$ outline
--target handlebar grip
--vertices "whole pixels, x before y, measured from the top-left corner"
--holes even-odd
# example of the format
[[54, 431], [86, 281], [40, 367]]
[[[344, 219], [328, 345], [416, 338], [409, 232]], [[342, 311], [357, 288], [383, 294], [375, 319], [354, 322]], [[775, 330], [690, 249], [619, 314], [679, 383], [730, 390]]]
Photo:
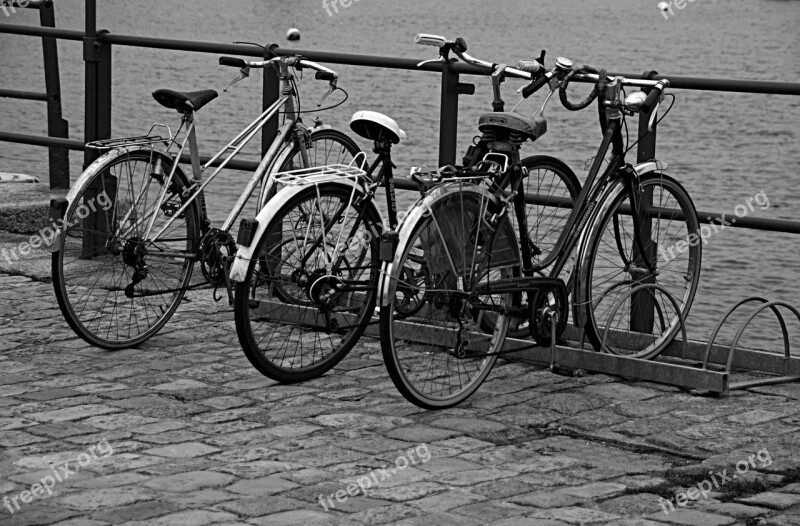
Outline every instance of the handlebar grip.
[[642, 103], [640, 107], [642, 113], [650, 113], [653, 107], [660, 98], [661, 95], [665, 86], [663, 82], [659, 82], [656, 86], [652, 88], [650, 92], [646, 98]]
[[247, 67], [247, 63], [243, 59], [232, 57], [223, 56], [219, 58], [219, 64], [225, 66], [229, 66], [234, 67], [243, 68]]
[[515, 65], [516, 69], [534, 74], [537, 73], [543, 69], [543, 67], [538, 61], [534, 60], [518, 60]]
[[334, 74], [330, 72], [321, 71], [317, 71], [315, 74], [315, 79], [321, 80], [332, 81], [336, 80], [337, 76]]
[[458, 53], [464, 53], [468, 50], [467, 44], [464, 38], [462, 37], [457, 37], [454, 43], [454, 50]]
[[414, 42], [421, 45], [425, 45], [437, 47], [442, 48], [447, 44], [447, 39], [441, 36], [421, 33], [416, 35], [414, 39]]
[[523, 98], [527, 98], [537, 91], [543, 86], [549, 82], [550, 78], [548, 75], [543, 75], [537, 79], [523, 88], [522, 93]]

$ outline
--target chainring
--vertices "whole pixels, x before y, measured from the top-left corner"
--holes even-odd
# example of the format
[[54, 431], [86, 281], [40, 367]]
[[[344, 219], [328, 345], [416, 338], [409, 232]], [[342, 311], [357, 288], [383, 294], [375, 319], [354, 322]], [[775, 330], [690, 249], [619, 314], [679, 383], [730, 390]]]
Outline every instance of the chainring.
[[235, 256], [237, 248], [235, 242], [232, 237], [228, 232], [215, 228], [211, 228], [203, 237], [200, 244], [200, 260], [202, 273], [207, 282], [218, 288], [226, 284], [226, 278], [228, 270], [225, 262]]
[[530, 332], [532, 338], [540, 345], [550, 345], [552, 338], [552, 322], [547, 313], [557, 313], [558, 317], [556, 328], [556, 339], [560, 338], [566, 328], [569, 312], [569, 308], [566, 287], [562, 280], [550, 278], [539, 278], [537, 282], [537, 288], [531, 309]]

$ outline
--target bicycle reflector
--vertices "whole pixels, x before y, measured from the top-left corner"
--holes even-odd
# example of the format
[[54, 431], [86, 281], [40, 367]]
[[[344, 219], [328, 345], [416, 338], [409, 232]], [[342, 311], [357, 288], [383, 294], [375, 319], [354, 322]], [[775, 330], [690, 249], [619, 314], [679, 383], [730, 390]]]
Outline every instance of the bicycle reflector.
[[250, 220], [246, 219], [242, 219], [237, 237], [237, 244], [241, 246], [250, 246], [255, 236], [258, 225], [258, 221], [255, 219]]
[[49, 214], [52, 222], [57, 222], [63, 218], [65, 214], [66, 210], [68, 206], [68, 200], [64, 197], [59, 197], [51, 199], [50, 204], [50, 209]]

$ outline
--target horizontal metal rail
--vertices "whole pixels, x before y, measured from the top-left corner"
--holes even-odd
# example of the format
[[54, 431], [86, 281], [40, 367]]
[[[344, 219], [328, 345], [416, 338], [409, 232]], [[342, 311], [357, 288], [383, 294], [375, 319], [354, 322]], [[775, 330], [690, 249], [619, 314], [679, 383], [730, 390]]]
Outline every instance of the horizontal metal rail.
[[7, 98], [27, 100], [39, 101], [48, 102], [48, 95], [45, 93], [16, 90], [4, 89], [0, 89], [0, 98]]
[[[720, 218], [725, 218], [731, 227], [796, 234], [800, 234], [800, 221], [767, 218], [737, 217], [727, 213], [697, 210], [698, 221], [703, 224], [720, 223]], [[40, 146], [65, 148], [77, 151], [85, 151], [85, 146], [82, 141], [0, 132], [0, 141]], [[563, 198], [548, 196], [536, 196], [532, 194], [526, 196], [526, 201], [540, 205], [550, 205], [565, 208], [572, 208], [571, 204], [565, 202]], [[255, 172], [260, 162], [234, 159], [228, 163], [227, 168], [233, 170], [249, 172]], [[418, 187], [416, 183], [403, 177], [397, 177], [395, 181], [395, 187], [402, 190], [417, 191]], [[181, 159], [181, 164], [190, 164], [190, 156], [186, 153]], [[203, 155], [201, 159], [201, 163], [207, 163], [212, 157]], [[622, 213], [629, 212], [629, 208], [625, 204], [621, 208]], [[210, 166], [219, 166], [220, 160]]]
[[85, 146], [83, 141], [69, 139], [21, 134], [5, 132], [0, 131], [0, 141], [38, 146], [62, 148], [78, 151], [85, 151]]
[[29, 26], [13, 24], [6, 24], [4, 23], [0, 25], [0, 33], [55, 38], [64, 40], [83, 41], [85, 36], [84, 32], [77, 30], [73, 30], [45, 27]]
[[[447, 74], [489, 75], [489, 71], [456, 61], [448, 65], [433, 62], [418, 68], [416, 59], [330, 52], [322, 51], [274, 48], [275, 53], [282, 56], [300, 54], [311, 60], [327, 63], [417, 71], [440, 72]], [[96, 35], [97, 42], [104, 44], [207, 53], [212, 54], [263, 57], [264, 50], [255, 45], [192, 41], [114, 34], [99, 30]], [[800, 83], [746, 80], [738, 80], [662, 75], [654, 78], [668, 78], [673, 88], [695, 90], [758, 93], [765, 94], [800, 95]], [[44, 37], [83, 42], [87, 35], [84, 31], [6, 24], [0, 24], [0, 33]], [[73, 150], [85, 150], [82, 141], [0, 132], [0, 141], [5, 141], [40, 146], [61, 147]], [[790, 233], [800, 233], [800, 221], [742, 217], [729, 226]], [[228, 167], [235, 170], [254, 171], [259, 164], [254, 161], [232, 160]], [[719, 212], [698, 211], [698, 218], [701, 223], [709, 223], [722, 216]], [[406, 190], [417, 190], [416, 184], [404, 178], [397, 178], [396, 188]], [[12, 90], [0, 90], [0, 96], [19, 98], [23, 95], [40, 95]], [[613, 72], [609, 75], [619, 75], [632, 78], [640, 78], [639, 74]], [[203, 156], [203, 162], [207, 162], [209, 158]]]
[[[233, 44], [191, 41], [117, 34], [102, 32], [97, 36], [100, 42], [106, 44], [184, 51], [257, 57], [263, 57], [263, 50], [257, 46], [242, 44]], [[763, 94], [776, 94], [800, 96], [800, 83], [770, 81], [710, 78], [668, 75], [656, 75], [654, 79], [669, 79], [672, 88], [711, 91], [740, 92]], [[311, 60], [335, 64], [419, 71], [443, 71], [443, 65], [439, 63], [430, 63], [417, 68], [419, 60], [405, 58], [306, 50], [276, 48], [275, 53], [282, 56], [300, 54]], [[82, 31], [4, 24], [0, 24], [0, 33], [58, 38], [67, 40], [82, 41], [85, 35]], [[481, 68], [455, 61], [450, 67], [454, 73], [487, 76], [491, 73]], [[641, 78], [639, 73], [610, 72], [611, 77], [617, 75], [632, 78]]]

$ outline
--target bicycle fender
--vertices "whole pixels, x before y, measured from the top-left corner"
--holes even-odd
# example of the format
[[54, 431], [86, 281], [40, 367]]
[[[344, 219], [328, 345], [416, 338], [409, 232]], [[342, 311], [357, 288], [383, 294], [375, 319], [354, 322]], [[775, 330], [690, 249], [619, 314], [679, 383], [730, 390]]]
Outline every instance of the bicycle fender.
[[[298, 185], [296, 186], [287, 186], [280, 190], [261, 210], [256, 217], [257, 225], [253, 239], [249, 246], [237, 244], [237, 250], [234, 262], [231, 267], [230, 274], [230, 279], [237, 282], [244, 281], [250, 260], [253, 258], [260, 241], [265, 232], [270, 221], [287, 202], [301, 192], [307, 189], [309, 185]], [[323, 184], [327, 185], [336, 185], [340, 186], [348, 191], [352, 191], [352, 185], [348, 183], [331, 181]], [[386, 224], [386, 220], [375, 205], [374, 200], [371, 204], [376, 211], [384, 224]], [[365, 193], [363, 186], [359, 185], [357, 191]]]
[[[620, 193], [625, 191], [625, 185], [618, 181], [604, 190], [598, 201], [599, 205], [592, 212], [583, 230], [580, 234], [577, 251], [577, 256], [574, 273], [577, 278], [574, 281], [572, 297], [576, 300], [583, 297], [580, 290], [583, 285], [583, 281], [582, 277], [588, 255], [589, 247], [591, 240], [590, 232], [593, 228], [595, 223], [601, 216], [605, 214], [612, 201]], [[584, 327], [586, 320], [584, 310], [579, 306], [580, 301], [572, 301], [572, 307], [574, 324], [578, 327]], [[656, 164], [654, 163], [642, 163], [645, 164]]]
[[139, 146], [125, 147], [111, 150], [100, 156], [80, 175], [75, 183], [70, 189], [66, 196], [67, 205], [62, 218], [53, 220], [53, 224], [55, 232], [53, 239], [47, 248], [52, 252], [57, 252], [61, 250], [64, 242], [63, 235], [64, 231], [63, 218], [69, 216], [74, 209], [74, 204], [77, 197], [83, 191], [85, 186], [92, 180], [107, 163], [111, 162], [117, 158], [138, 151], [146, 151], [162, 157], [171, 160], [165, 153], [159, 150], [154, 150], [148, 145]]
[[655, 160], [637, 164], [633, 168], [639, 177], [645, 174], [653, 172], [661, 172], [667, 169], [668, 165], [666, 163]]
[[479, 194], [490, 200], [493, 198], [492, 194], [483, 188], [476, 185], [465, 186], [461, 183], [446, 183], [432, 189], [427, 194], [412, 205], [403, 218], [398, 228], [398, 241], [393, 260], [382, 265], [379, 283], [379, 304], [383, 307], [387, 307], [396, 290], [400, 272], [400, 260], [406, 249], [412, 235], [413, 228], [425, 215], [429, 213], [430, 207], [434, 202], [448, 195], [461, 192]]

